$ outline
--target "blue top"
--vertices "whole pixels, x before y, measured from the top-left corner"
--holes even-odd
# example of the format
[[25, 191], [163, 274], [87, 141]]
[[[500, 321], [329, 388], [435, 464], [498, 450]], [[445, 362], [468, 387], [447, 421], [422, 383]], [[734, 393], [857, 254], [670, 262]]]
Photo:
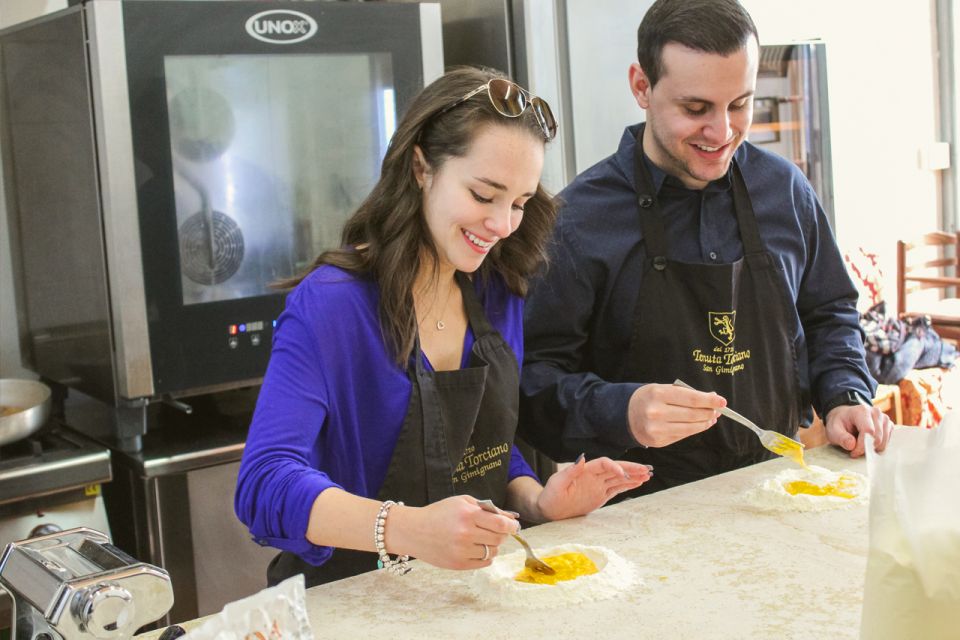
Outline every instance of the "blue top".
[[[241, 464], [235, 498], [235, 512], [259, 543], [294, 552], [312, 564], [320, 564], [330, 557], [332, 548], [312, 545], [305, 537], [311, 509], [317, 496], [332, 485], [359, 496], [375, 497], [383, 482], [406, 415], [412, 386], [404, 368], [397, 365], [382, 336], [378, 313], [379, 291], [376, 283], [327, 264], [315, 270], [287, 296], [285, 310], [277, 321], [271, 357], [257, 403]], [[522, 299], [510, 293], [501, 279], [495, 277], [477, 294], [493, 327], [499, 331], [521, 361], [522, 357]], [[508, 477], [536, 476], [514, 446]], [[467, 362], [475, 338], [469, 326], [465, 336], [463, 367]]]
[[[549, 267], [525, 301], [525, 357], [521, 381], [521, 430], [540, 436], [531, 438], [555, 458], [573, 457], [583, 450], [592, 455], [616, 455], [637, 445], [628, 426], [626, 407], [638, 383], [615, 383], [629, 348], [645, 253], [634, 181], [634, 154], [638, 125], [626, 128], [617, 152], [580, 174], [559, 196], [563, 204], [551, 249]], [[799, 377], [804, 406], [823, 407], [824, 402], [849, 389], [871, 399], [876, 385], [865, 366], [863, 340], [855, 305], [857, 297], [825, 215], [809, 182], [795, 164], [745, 141], [735, 153], [748, 190], [764, 246], [778, 261], [794, 306]], [[729, 264], [743, 257], [743, 249], [728, 176], [712, 182], [702, 190], [691, 190], [646, 159], [653, 181], [669, 247], [668, 259], [701, 264]]]

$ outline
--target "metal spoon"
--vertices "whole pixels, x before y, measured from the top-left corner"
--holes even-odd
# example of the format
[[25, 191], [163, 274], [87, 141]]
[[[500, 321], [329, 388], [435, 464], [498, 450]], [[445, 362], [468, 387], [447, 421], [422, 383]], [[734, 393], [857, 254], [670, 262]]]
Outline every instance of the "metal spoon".
[[[551, 567], [536, 556], [528, 543], [518, 534], [511, 534], [516, 541], [524, 548], [526, 555], [525, 566], [544, 575], [553, 575], [557, 572]], [[491, 500], [478, 500], [478, 505], [486, 511], [493, 513], [502, 514], [501, 510], [494, 505]]]

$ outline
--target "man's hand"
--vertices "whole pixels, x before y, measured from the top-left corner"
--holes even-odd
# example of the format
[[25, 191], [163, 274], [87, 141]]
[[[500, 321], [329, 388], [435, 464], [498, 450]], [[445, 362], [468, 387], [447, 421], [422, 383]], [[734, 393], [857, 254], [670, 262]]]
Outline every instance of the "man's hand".
[[633, 436], [641, 445], [649, 447], [662, 447], [687, 437], [706, 430], [715, 424], [720, 414], [717, 410], [725, 406], [727, 400], [713, 392], [707, 393], [667, 384], [647, 384], [637, 389], [630, 398], [628, 409], [628, 421]]
[[890, 439], [893, 429], [893, 424], [888, 416], [875, 407], [863, 405], [842, 405], [830, 410], [826, 417], [825, 424], [826, 435], [829, 442], [850, 452], [850, 456], [856, 458], [865, 454], [865, 434], [873, 434], [876, 452], [882, 452], [886, 447]]

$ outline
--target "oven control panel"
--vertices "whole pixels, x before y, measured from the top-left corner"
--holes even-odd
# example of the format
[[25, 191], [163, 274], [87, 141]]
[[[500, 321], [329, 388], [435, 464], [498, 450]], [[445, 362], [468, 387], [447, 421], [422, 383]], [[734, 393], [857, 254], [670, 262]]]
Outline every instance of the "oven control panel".
[[264, 329], [268, 327], [273, 330], [276, 326], [276, 320], [269, 321], [257, 320], [258, 321], [244, 322], [228, 325], [227, 330], [227, 346], [231, 349], [237, 349], [244, 347], [257, 348], [263, 346], [268, 346], [268, 341], [264, 333]]

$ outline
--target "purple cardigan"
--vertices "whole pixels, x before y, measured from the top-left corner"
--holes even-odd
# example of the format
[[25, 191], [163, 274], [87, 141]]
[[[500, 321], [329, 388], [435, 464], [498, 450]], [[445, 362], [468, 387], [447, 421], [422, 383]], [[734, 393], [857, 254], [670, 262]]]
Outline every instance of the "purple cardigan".
[[[334, 485], [359, 496], [374, 497], [382, 486], [406, 413], [412, 387], [405, 370], [396, 364], [383, 339], [378, 314], [379, 294], [377, 284], [327, 264], [315, 270], [289, 294], [275, 330], [272, 352], [243, 454], [235, 497], [235, 511], [258, 543], [293, 552], [312, 564], [320, 564], [330, 557], [332, 548], [312, 545], [305, 537], [312, 503], [322, 491]], [[477, 293], [490, 321], [514, 351], [519, 365], [522, 361], [522, 326], [523, 300], [509, 292], [498, 277]], [[515, 446], [511, 455], [509, 479], [525, 475], [536, 477]], [[468, 357], [475, 338], [468, 327], [464, 344], [464, 363]]]

